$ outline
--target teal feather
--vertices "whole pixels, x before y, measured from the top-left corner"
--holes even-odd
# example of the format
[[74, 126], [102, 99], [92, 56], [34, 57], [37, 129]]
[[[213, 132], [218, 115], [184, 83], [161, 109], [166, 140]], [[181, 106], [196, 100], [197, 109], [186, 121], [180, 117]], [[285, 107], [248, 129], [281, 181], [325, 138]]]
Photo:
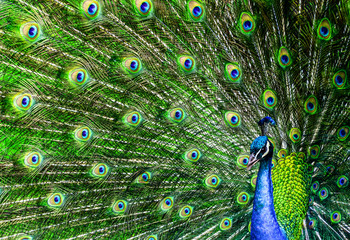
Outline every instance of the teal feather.
[[[350, 239], [349, 206], [349, 155], [350, 97], [348, 76], [350, 49], [350, 6], [348, 1], [331, 1], [189, 0], [0, 0], [0, 239], [249, 239], [258, 168], [246, 169], [251, 143], [261, 132], [256, 122], [266, 116], [271, 116], [277, 124], [268, 130], [269, 141], [274, 145], [273, 174], [279, 174], [278, 161], [286, 156], [296, 156], [304, 162], [307, 182], [303, 186], [309, 190], [305, 199], [310, 199], [301, 218], [300, 239]], [[282, 226], [290, 239], [294, 239], [292, 230], [283, 221]]]

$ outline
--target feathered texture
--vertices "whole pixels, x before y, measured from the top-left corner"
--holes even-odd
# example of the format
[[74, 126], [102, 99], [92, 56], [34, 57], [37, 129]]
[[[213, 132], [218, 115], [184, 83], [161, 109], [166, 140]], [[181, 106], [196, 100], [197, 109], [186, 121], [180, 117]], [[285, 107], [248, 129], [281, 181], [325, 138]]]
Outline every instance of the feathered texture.
[[289, 239], [350, 239], [349, 146], [350, 106], [349, 84], [347, 78], [350, 57], [349, 1], [330, 1], [190, 0], [0, 0], [0, 181], [0, 239], [249, 239], [251, 213], [258, 168], [246, 171], [250, 143], [261, 133], [257, 121], [268, 115], [276, 121], [276, 127], [270, 127], [269, 136], [275, 151], [273, 172], [275, 207], [279, 223], [286, 229]]

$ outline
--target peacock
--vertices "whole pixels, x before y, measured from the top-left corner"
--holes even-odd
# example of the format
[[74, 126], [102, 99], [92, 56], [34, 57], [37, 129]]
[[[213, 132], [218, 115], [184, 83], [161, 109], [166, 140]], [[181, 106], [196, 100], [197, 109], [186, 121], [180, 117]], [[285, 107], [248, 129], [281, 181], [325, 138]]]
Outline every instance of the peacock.
[[32, 240], [45, 239], [145, 239], [149, 240], [222, 239], [282, 240], [303, 239], [350, 239], [350, 136], [350, 97], [348, 76], [350, 64], [350, 1], [328, 0], [0, 0], [0, 239]]

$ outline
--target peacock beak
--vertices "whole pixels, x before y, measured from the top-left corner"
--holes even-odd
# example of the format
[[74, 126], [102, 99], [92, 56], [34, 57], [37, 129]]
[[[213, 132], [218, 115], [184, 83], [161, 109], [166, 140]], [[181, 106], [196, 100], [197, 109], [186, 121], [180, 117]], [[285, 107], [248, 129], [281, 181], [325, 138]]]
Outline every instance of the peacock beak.
[[249, 158], [249, 160], [247, 166], [247, 168], [248, 172], [251, 168], [253, 166], [261, 159], [257, 159], [255, 154], [253, 153], [252, 153]]

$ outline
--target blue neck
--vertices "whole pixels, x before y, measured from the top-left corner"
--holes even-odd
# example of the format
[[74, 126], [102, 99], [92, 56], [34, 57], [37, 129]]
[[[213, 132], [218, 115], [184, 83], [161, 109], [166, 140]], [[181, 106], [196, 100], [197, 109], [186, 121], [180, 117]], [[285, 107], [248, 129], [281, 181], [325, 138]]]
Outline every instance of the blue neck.
[[273, 199], [273, 186], [271, 178], [271, 173], [272, 157], [268, 156], [260, 161], [260, 168], [258, 173], [256, 189], [254, 199], [251, 227], [251, 240], [259, 240], [263, 239], [276, 240], [286, 240], [287, 238], [284, 232], [278, 224], [274, 208]]

